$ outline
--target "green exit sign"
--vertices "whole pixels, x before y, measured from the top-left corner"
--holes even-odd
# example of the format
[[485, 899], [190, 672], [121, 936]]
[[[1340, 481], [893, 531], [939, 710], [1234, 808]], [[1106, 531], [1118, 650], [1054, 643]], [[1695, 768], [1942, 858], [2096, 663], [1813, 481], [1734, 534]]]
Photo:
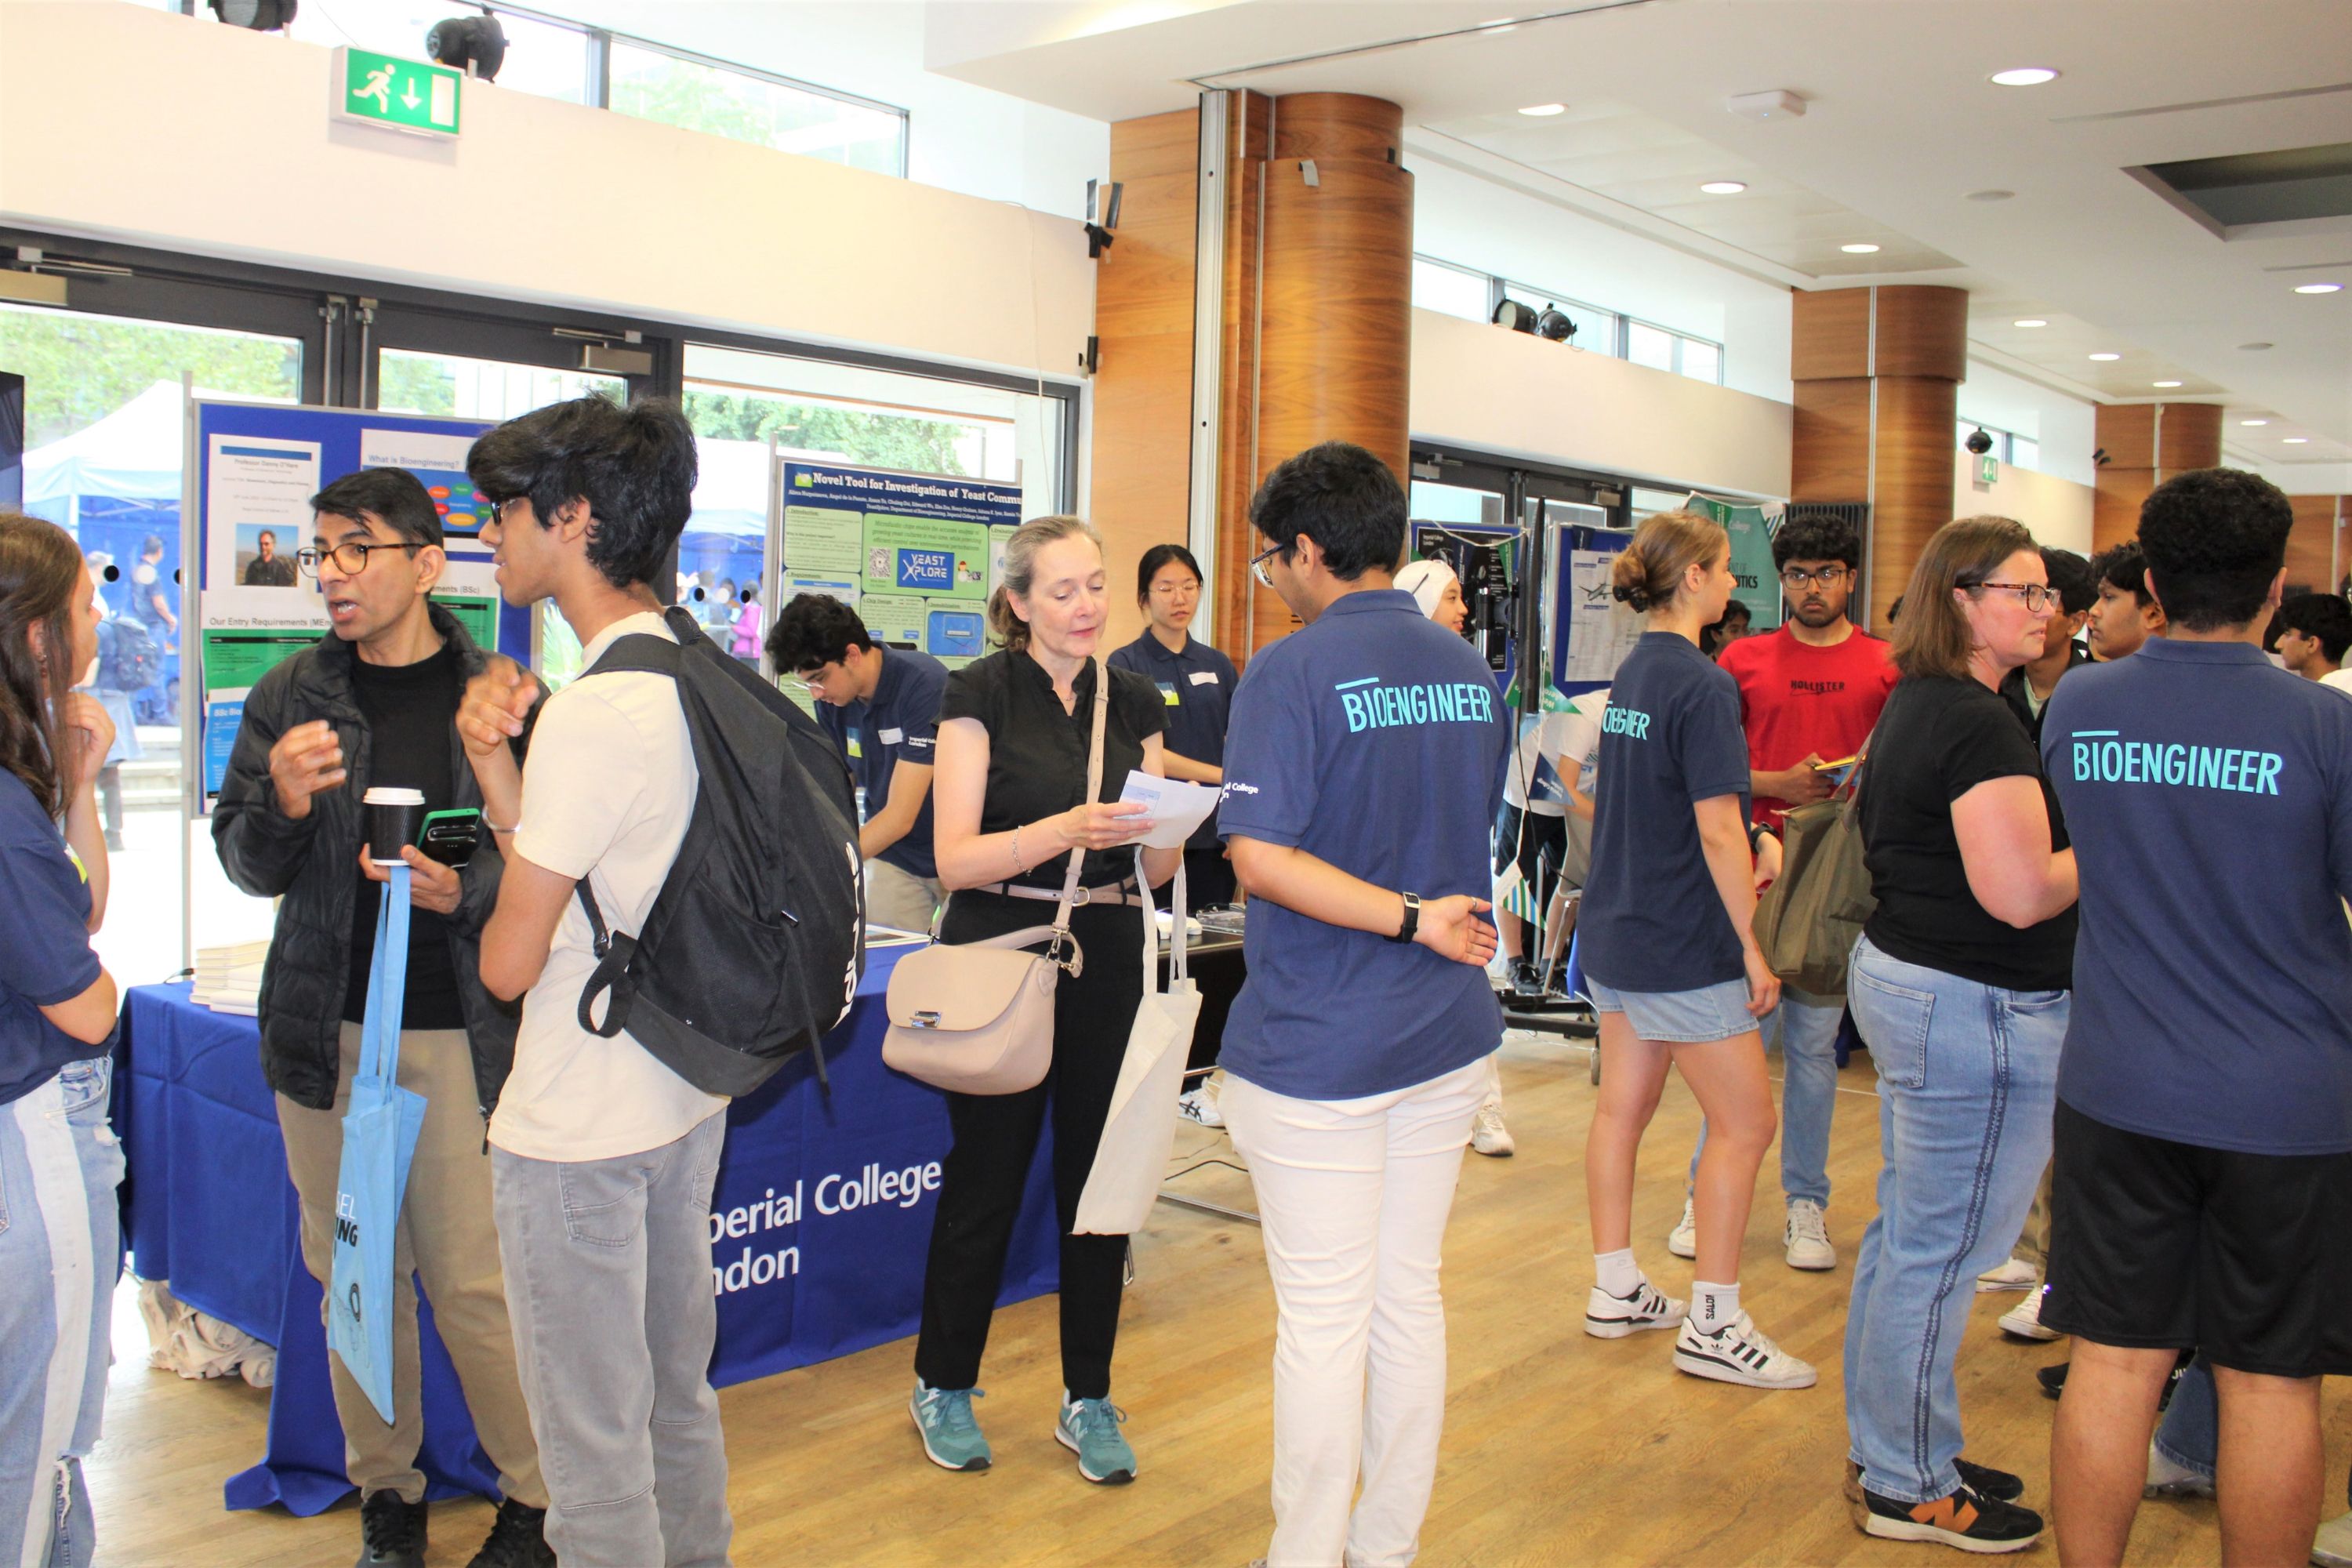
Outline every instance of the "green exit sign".
[[1979, 456], [1979, 482], [1989, 487], [1998, 483], [2000, 472], [1999, 459], [1990, 453]]
[[334, 50], [335, 117], [423, 135], [455, 137], [459, 133], [463, 72], [450, 68], [343, 46]]

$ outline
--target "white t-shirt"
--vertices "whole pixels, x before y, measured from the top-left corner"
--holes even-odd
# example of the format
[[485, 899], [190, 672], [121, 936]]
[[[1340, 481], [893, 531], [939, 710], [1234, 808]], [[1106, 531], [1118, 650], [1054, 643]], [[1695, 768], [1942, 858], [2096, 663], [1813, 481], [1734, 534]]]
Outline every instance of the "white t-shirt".
[[1574, 697], [1567, 710], [1547, 713], [1538, 721], [1525, 727], [1505, 783], [1505, 802], [1537, 816], [1565, 816], [1567, 797], [1559, 786], [1572, 768], [1578, 776], [1568, 781], [1588, 795], [1593, 788], [1601, 731], [1599, 720], [1608, 701], [1609, 689], [1603, 688]]
[[2320, 683], [2342, 692], [2348, 697], [2352, 697], [2352, 669], [2340, 669], [2321, 678]]
[[[677, 853], [695, 802], [698, 777], [674, 681], [659, 675], [628, 671], [579, 679], [547, 699], [533, 729], [514, 852], [537, 866], [572, 879], [585, 876], [609, 930], [640, 931]], [[491, 1120], [489, 1141], [510, 1153], [551, 1162], [583, 1163], [645, 1152], [677, 1141], [729, 1102], [693, 1087], [638, 1045], [625, 1029], [608, 1040], [581, 1028], [576, 1017], [581, 993], [596, 963], [587, 918], [575, 899], [567, 903], [541, 977], [525, 996], [513, 1068]], [[582, 651], [584, 669], [621, 636], [641, 632], [670, 637], [659, 616], [646, 611], [608, 626]]]

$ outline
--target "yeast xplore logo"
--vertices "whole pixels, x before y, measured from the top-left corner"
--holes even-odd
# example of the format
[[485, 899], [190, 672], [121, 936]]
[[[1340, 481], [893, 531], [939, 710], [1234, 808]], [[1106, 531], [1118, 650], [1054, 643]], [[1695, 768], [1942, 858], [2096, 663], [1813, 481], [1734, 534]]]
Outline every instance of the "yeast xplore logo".
[[1485, 682], [1383, 684], [1376, 675], [1336, 684], [1350, 734], [1377, 728], [1456, 722], [1492, 722], [1496, 714], [1494, 689]]
[[2126, 739], [2119, 730], [2079, 730], [2069, 733], [2072, 776], [2077, 782], [2160, 785], [2277, 795], [2284, 759], [2278, 753], [2242, 748]]

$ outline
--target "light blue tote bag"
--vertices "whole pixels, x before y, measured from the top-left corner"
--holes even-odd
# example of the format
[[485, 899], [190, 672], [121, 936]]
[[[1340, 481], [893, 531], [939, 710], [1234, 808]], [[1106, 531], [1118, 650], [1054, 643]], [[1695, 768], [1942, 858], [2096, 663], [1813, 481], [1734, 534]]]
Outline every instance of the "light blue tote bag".
[[396, 1084], [409, 931], [411, 868], [404, 864], [388, 868], [389, 879], [383, 888], [364, 1017], [362, 1051], [344, 1119], [329, 1298], [329, 1342], [384, 1421], [393, 1423], [393, 1323], [396, 1224], [426, 1104], [425, 1098]]

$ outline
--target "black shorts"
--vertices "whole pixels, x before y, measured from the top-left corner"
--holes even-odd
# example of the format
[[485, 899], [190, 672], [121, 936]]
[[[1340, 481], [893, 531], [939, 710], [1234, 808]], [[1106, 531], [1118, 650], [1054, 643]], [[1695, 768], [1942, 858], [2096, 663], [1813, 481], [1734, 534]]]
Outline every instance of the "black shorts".
[[[1494, 861], [1496, 873], [1499, 877], [1516, 858], [1531, 892], [1539, 888], [1547, 898], [1560, 873], [1568, 847], [1564, 816], [1523, 813], [1521, 808], [1506, 803], [1496, 822]], [[1525, 820], [1524, 839], [1520, 834], [1523, 816]]]
[[2048, 1283], [2040, 1320], [2049, 1329], [2110, 1346], [2201, 1350], [2214, 1364], [2251, 1373], [2287, 1377], [2352, 1374], [2352, 1315], [2342, 1309], [2352, 1289], [2352, 1154], [2261, 1155], [2187, 1144], [2111, 1127], [2060, 1100], [2055, 1110]]

